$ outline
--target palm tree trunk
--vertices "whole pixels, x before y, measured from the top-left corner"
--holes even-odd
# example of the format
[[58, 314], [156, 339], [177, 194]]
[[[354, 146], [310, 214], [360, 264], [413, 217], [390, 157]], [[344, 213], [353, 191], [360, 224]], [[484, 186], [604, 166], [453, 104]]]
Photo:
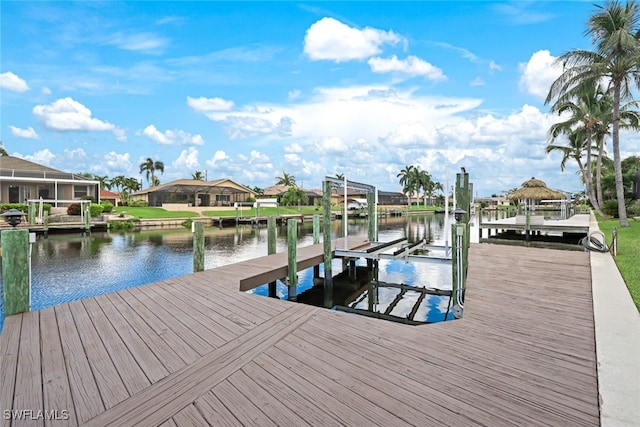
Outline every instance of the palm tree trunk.
[[587, 188], [588, 196], [591, 204], [598, 214], [602, 216], [604, 215], [601, 209], [601, 205], [596, 197], [593, 181], [592, 160], [592, 139], [593, 139], [591, 130], [588, 131], [587, 145], [586, 174], [585, 181]]
[[602, 158], [604, 154], [604, 137], [598, 142], [598, 154], [596, 170], [596, 197], [598, 201], [599, 206], [602, 207], [603, 201], [602, 186], [601, 182], [602, 166]]
[[612, 141], [614, 156], [615, 185], [616, 187], [616, 196], [618, 204], [618, 212], [620, 224], [621, 227], [629, 227], [629, 222], [627, 216], [624, 195], [621, 161], [619, 138], [620, 105], [621, 83], [617, 78], [614, 82], [613, 122], [612, 133]]

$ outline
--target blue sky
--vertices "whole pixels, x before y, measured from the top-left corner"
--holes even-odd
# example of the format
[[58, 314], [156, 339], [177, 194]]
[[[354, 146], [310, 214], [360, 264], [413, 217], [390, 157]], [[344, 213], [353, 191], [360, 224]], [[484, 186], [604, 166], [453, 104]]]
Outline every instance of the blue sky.
[[[8, 153], [66, 171], [139, 177], [139, 165], [147, 156], [166, 164], [161, 182], [190, 177], [196, 170], [206, 171], [209, 179], [227, 177], [249, 186], [269, 187], [284, 170], [307, 188], [319, 188], [325, 175], [345, 174], [349, 179], [374, 184], [385, 190], [399, 190], [397, 174], [405, 165], [418, 165], [442, 184], [464, 165], [480, 196], [507, 191], [535, 175], [557, 189], [580, 190], [575, 163], [561, 173], [559, 155], [545, 156], [546, 131], [554, 120], [543, 103], [549, 85], [560, 72], [552, 66], [553, 58], [573, 48], [591, 48], [583, 34], [587, 17], [595, 9], [591, 2], [431, 2], [111, 2], [54, 2], [2, 1], [1, 7], [1, 139]], [[622, 157], [639, 152], [638, 138], [623, 134]]]

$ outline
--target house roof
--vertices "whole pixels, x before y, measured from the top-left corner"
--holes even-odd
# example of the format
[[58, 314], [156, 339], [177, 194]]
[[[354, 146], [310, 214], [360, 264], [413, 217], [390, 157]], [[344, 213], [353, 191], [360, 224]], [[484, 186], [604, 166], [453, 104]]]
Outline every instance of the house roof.
[[119, 199], [120, 197], [119, 193], [117, 193], [105, 190], [101, 190], [100, 193], [100, 198], [103, 199]]
[[[169, 182], [158, 186], [150, 187], [144, 190], [134, 193], [138, 195], [159, 192], [184, 193], [216, 193], [221, 194], [228, 193], [232, 194], [247, 193], [255, 194], [252, 190], [227, 178], [208, 181], [204, 181], [188, 179], [182, 179]], [[228, 185], [223, 185], [230, 183], [241, 188]]]
[[60, 179], [86, 181], [93, 183], [97, 183], [97, 181], [93, 181], [83, 176], [71, 173], [65, 172], [20, 158], [11, 156], [0, 156], [0, 177], [27, 178], [52, 179], [50, 180]]

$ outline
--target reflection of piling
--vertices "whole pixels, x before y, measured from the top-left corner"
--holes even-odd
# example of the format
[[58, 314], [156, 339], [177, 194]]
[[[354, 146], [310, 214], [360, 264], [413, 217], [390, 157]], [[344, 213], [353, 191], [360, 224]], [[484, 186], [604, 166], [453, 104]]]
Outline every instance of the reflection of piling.
[[15, 314], [29, 311], [30, 307], [29, 246], [29, 233], [27, 229], [2, 230], [1, 234], [2, 250], [2, 273], [4, 293], [4, 315], [9, 316]]
[[[267, 227], [268, 231], [267, 235], [268, 251], [268, 255], [276, 254], [276, 218], [270, 215], [267, 220]], [[276, 281], [268, 283], [268, 296], [273, 298], [277, 298], [277, 285]]]
[[192, 224], [193, 228], [193, 266], [194, 272], [204, 271], [204, 248], [205, 244], [204, 233], [204, 226], [202, 222], [198, 221], [194, 221]]
[[[319, 244], [320, 240], [320, 219], [318, 214], [314, 214], [313, 217], [313, 244]], [[315, 278], [319, 278], [320, 276], [320, 272], [319, 263], [318, 265], [314, 265], [313, 270], [313, 277]]]
[[87, 205], [85, 212], [84, 219], [85, 225], [85, 229], [84, 233], [87, 235], [90, 234], [90, 227], [91, 219], [90, 206]]
[[43, 216], [43, 223], [44, 237], [46, 238], [48, 237], [49, 219], [49, 213], [48, 211], [44, 211]]
[[294, 302], [297, 298], [297, 220], [293, 219], [289, 219], [287, 222], [288, 258], [288, 299]]

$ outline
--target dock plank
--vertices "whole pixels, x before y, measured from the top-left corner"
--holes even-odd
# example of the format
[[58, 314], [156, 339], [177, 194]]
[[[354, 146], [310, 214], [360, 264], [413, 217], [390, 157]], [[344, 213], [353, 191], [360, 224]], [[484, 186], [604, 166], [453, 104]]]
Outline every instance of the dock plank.
[[82, 424], [105, 410], [103, 402], [90, 365], [85, 353], [75, 322], [68, 304], [64, 304], [54, 307], [60, 333], [60, 338], [63, 350], [69, 381], [74, 403], [74, 412], [76, 419], [71, 421], [78, 424]]
[[[20, 362], [17, 367], [14, 400], [13, 407], [25, 410], [32, 410], [37, 411], [38, 408], [43, 408], [43, 396], [41, 380], [40, 342], [39, 338], [40, 332], [39, 312], [30, 312], [23, 315], [22, 328], [19, 345], [20, 357]], [[43, 419], [39, 420], [30, 416], [26, 416], [20, 421], [28, 426], [35, 425], [44, 425]]]
[[129, 394], [132, 395], [142, 390], [151, 383], [124, 343], [113, 326], [109, 321], [95, 298], [81, 300], [93, 324], [101, 338], [108, 352], [112, 358], [115, 366]]
[[84, 350], [85, 354], [90, 365], [100, 393], [106, 409], [112, 407], [130, 396], [114, 364], [108, 351], [105, 347], [90, 318], [82, 302], [77, 301], [69, 304]]
[[[15, 392], [15, 387], [16, 373], [18, 364], [20, 347], [20, 335], [22, 328], [23, 315], [15, 315], [6, 317], [3, 332], [0, 336], [0, 408], [8, 409], [13, 407], [13, 403]], [[8, 427], [11, 422], [4, 417], [0, 417], [0, 426], [4, 427]]]
[[59, 420], [55, 422], [45, 419], [45, 425], [74, 425], [71, 421], [76, 419], [74, 412], [74, 407], [62, 346], [59, 335], [59, 331], [54, 309], [48, 308], [40, 312], [40, 326], [41, 336], [48, 338], [46, 339], [41, 339], [41, 354], [43, 397], [43, 410], [59, 414], [60, 418], [64, 418], [63, 410], [68, 413], [68, 420]]

